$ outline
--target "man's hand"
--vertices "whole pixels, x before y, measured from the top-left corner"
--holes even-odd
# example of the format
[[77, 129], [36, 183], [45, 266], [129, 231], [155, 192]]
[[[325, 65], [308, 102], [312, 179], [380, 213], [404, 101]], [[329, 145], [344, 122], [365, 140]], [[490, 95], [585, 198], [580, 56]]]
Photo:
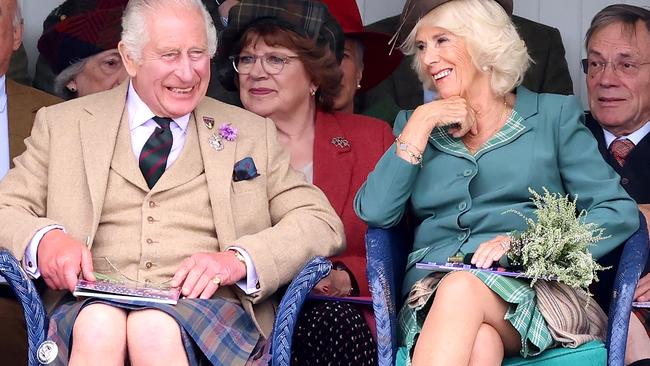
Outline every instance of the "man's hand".
[[239, 260], [231, 250], [217, 253], [197, 253], [186, 259], [182, 262], [175, 274], [170, 285], [173, 287], [178, 287], [182, 285], [182, 294], [188, 298], [194, 298], [209, 299], [218, 290], [219, 286], [233, 284], [245, 277], [247, 272], [246, 265]]
[[352, 286], [350, 277], [347, 271], [334, 269], [330, 271], [329, 275], [318, 282], [314, 288], [314, 292], [317, 294], [333, 296], [347, 296], [351, 294], [352, 290]]
[[638, 283], [635, 291], [634, 296], [635, 301], [641, 302], [645, 302], [650, 301], [650, 272], [640, 279]]
[[86, 246], [65, 233], [59, 229], [55, 229], [46, 233], [40, 241], [37, 252], [38, 266], [42, 276], [49, 288], [59, 290], [67, 289], [73, 292], [76, 285], [80, 271], [84, 278], [88, 280], [94, 281], [92, 258], [90, 251]]

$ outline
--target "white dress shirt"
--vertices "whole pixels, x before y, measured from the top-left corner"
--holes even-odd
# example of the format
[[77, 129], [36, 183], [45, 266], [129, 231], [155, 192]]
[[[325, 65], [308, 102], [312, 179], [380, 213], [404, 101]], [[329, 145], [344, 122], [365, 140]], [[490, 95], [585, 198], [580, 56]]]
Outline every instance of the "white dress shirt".
[[2, 180], [8, 171], [10, 164], [9, 147], [8, 124], [8, 115], [6, 87], [5, 82], [6, 78], [3, 74], [0, 78], [0, 180]]
[[[149, 137], [159, 125], [152, 118], [156, 116], [141, 99], [133, 87], [133, 83], [129, 82], [126, 105], [130, 130], [132, 148], [135, 159], [139, 160], [140, 153]], [[165, 167], [169, 168], [178, 158], [183, 148], [186, 138], [190, 114], [172, 119], [174, 123], [170, 123], [173, 139], [172, 147]], [[60, 226], [50, 225], [39, 230], [30, 242], [23, 260], [23, 266], [27, 273], [34, 278], [38, 278], [40, 274], [37, 265], [37, 252], [40, 241], [47, 232], [54, 229], [66, 230]], [[235, 246], [226, 248], [236, 250], [245, 258], [247, 274], [245, 278], [236, 283], [248, 295], [259, 291], [258, 286], [258, 277], [250, 255], [243, 249]]]
[[618, 137], [613, 134], [607, 130], [603, 128], [605, 142], [608, 150], [613, 141], [617, 140], [627, 139], [634, 143], [635, 147], [650, 131], [650, 121], [647, 121], [643, 126], [632, 133], [628, 135]]

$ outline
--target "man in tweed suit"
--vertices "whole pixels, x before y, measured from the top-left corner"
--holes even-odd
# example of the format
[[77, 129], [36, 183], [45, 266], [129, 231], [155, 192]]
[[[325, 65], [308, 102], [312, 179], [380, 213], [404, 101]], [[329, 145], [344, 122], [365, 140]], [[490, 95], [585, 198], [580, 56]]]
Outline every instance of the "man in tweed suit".
[[53, 310], [50, 337], [60, 346], [56, 364], [87, 365], [102, 361], [116, 365], [128, 358], [131, 364], [198, 364], [203, 362], [236, 365], [264, 363], [275, 307], [271, 297], [280, 286], [289, 282], [307, 260], [315, 255], [330, 256], [343, 249], [343, 226], [324, 195], [289, 167], [289, 155], [279, 146], [273, 122], [204, 96], [210, 76], [209, 62], [216, 49], [216, 33], [200, 0], [130, 0], [124, 14], [122, 40], [118, 47], [131, 80], [114, 89], [39, 110], [27, 148], [0, 186], [0, 242], [9, 247], [33, 276], [41, 275], [50, 288], [74, 290], [78, 275], [93, 280], [93, 264], [107, 263], [126, 278], [145, 283], [167, 283], [180, 287], [184, 296], [175, 306], [89, 299], [71, 300]]
[[[20, 46], [22, 38], [22, 22], [19, 4], [14, 0], [0, 0], [0, 182], [12, 164], [11, 160], [24, 151], [25, 147], [23, 140], [29, 136], [36, 110], [43, 106], [57, 103], [59, 99], [34, 89], [19, 84], [7, 78], [10, 60], [13, 51]], [[27, 361], [27, 340], [22, 308], [15, 298], [8, 286], [0, 284], [0, 345], [0, 353], [3, 365], [25, 365]]]

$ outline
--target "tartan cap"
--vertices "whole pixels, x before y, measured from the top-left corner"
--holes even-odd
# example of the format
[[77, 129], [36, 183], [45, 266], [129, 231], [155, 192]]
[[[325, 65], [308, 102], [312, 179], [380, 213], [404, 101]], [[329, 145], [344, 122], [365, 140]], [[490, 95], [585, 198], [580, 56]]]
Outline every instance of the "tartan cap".
[[[453, 0], [407, 0], [401, 14], [398, 28], [395, 35], [393, 36], [393, 40], [396, 41], [396, 45], [401, 45], [420, 19], [436, 7]], [[513, 12], [513, 0], [484, 0], [487, 1], [495, 1], [504, 8], [505, 11], [511, 16]]]
[[106, 50], [116, 48], [121, 36], [121, 17], [128, 0], [67, 0], [62, 4], [53, 10], [46, 18], [43, 25], [44, 31], [38, 41], [38, 49], [56, 75], [69, 66], [82, 59], [89, 57]]
[[217, 76], [224, 87], [230, 90], [237, 90], [234, 80], [235, 74], [228, 58], [232, 55], [241, 37], [249, 27], [259, 22], [271, 23], [287, 29], [305, 38], [315, 40], [317, 45], [329, 47], [340, 62], [343, 56], [344, 44], [344, 36], [342, 28], [323, 3], [317, 0], [242, 0], [230, 9], [227, 26], [219, 33], [219, 45], [216, 56], [217, 70]]

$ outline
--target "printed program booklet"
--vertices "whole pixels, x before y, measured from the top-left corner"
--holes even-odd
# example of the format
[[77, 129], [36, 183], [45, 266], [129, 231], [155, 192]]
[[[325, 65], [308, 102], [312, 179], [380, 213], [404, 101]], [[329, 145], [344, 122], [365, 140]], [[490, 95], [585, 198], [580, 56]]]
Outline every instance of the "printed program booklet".
[[[512, 271], [508, 269], [501, 267], [480, 268], [474, 267], [476, 266], [460, 263], [450, 263], [420, 262], [415, 264], [417, 269], [419, 269], [446, 272], [462, 270], [476, 270], [483, 271], [500, 275], [510, 277], [529, 279], [530, 277], [521, 272]], [[556, 280], [555, 276], [550, 278], [546, 278], [546, 280]]]
[[73, 295], [79, 297], [94, 297], [99, 298], [128, 300], [146, 302], [164, 303], [173, 305], [177, 304], [180, 294], [180, 288], [174, 288], [167, 286], [157, 286], [140, 283], [119, 282], [111, 280], [99, 279], [96, 281], [90, 281], [79, 279], [74, 291]]

